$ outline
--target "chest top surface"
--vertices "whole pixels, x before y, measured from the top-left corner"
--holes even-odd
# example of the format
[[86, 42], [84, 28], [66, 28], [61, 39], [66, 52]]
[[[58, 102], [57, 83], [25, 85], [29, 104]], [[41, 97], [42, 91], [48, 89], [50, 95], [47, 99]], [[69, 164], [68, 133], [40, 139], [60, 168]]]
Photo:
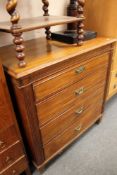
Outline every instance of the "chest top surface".
[[25, 42], [25, 49], [27, 66], [24, 68], [19, 68], [17, 64], [17, 60], [15, 56], [15, 50], [13, 45], [2, 47], [0, 49], [0, 59], [2, 62], [5, 68], [10, 75], [17, 79], [28, 75], [38, 70], [40, 70], [44, 68], [66, 60], [72, 57], [74, 57], [83, 54], [101, 47], [106, 45], [115, 43], [116, 41], [117, 40], [113, 39], [102, 37], [97, 37], [96, 39], [90, 40], [85, 42], [83, 46], [70, 45], [63, 43], [62, 43], [55, 41], [47, 41], [47, 40], [43, 38], [30, 40]]

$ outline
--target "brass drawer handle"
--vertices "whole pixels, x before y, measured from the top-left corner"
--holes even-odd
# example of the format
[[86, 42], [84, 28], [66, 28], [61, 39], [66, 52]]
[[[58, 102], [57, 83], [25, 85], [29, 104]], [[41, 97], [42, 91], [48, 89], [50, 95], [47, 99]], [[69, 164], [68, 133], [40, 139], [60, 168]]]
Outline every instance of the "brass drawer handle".
[[13, 161], [12, 160], [9, 156], [7, 156], [5, 161], [6, 161], [7, 164], [9, 164]]
[[116, 89], [117, 87], [116, 83], [113, 87], [113, 89]]
[[84, 112], [84, 107], [79, 108], [76, 112], [76, 114], [80, 115], [81, 114]]
[[81, 87], [81, 88], [75, 91], [75, 94], [79, 96], [80, 95], [84, 93], [85, 92], [85, 88], [83, 87]]
[[0, 148], [2, 149], [6, 147], [6, 146], [5, 142], [1, 141], [0, 142]]
[[17, 173], [16, 170], [13, 170], [12, 173], [14, 175], [18, 174]]
[[75, 127], [75, 131], [79, 132], [79, 130], [80, 132], [82, 128], [82, 124], [80, 124], [76, 129]]
[[83, 66], [80, 67], [75, 70], [75, 71], [78, 75], [79, 74], [85, 71], [85, 67]]

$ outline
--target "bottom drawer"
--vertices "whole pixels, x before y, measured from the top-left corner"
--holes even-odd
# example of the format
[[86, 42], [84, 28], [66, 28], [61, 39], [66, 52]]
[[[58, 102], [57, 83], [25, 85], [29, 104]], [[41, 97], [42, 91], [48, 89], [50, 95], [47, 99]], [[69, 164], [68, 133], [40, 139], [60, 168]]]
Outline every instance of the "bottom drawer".
[[10, 165], [12, 164], [18, 159], [23, 156], [24, 153], [23, 150], [22, 146], [20, 142], [17, 143], [7, 150], [1, 153], [0, 154], [0, 171], [6, 168]]
[[47, 159], [48, 159], [54, 155], [55, 154], [59, 153], [59, 151], [60, 151], [68, 145], [79, 136], [88, 128], [98, 119], [101, 113], [102, 106], [103, 105], [98, 103], [97, 105], [95, 104], [91, 106], [91, 107], [87, 109], [86, 113], [76, 122], [61, 134], [55, 138], [44, 147], [45, 157]]
[[19, 175], [20, 174], [27, 169], [27, 161], [25, 157], [23, 157], [18, 161], [14, 163], [14, 164], [4, 171], [0, 172], [0, 175]]
[[109, 92], [108, 96], [110, 97], [116, 93], [117, 93], [117, 71], [113, 71], [111, 74], [111, 78], [110, 83]]

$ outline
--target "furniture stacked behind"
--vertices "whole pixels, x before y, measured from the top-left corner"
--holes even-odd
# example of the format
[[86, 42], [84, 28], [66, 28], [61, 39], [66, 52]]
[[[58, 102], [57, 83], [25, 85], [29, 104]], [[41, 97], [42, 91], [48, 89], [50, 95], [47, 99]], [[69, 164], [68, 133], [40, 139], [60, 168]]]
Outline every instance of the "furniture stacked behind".
[[23, 146], [20, 134], [18, 128], [14, 113], [12, 107], [8, 92], [7, 87], [5, 80], [1, 64], [0, 67], [0, 175], [16, 175], [23, 173], [21, 172], [25, 172], [26, 175], [30, 175], [30, 173], [26, 156]]
[[[93, 30], [97, 31], [99, 36], [112, 37], [117, 38], [117, 28], [116, 30], [117, 22], [117, 8], [116, 10], [117, 5], [117, 1], [114, 0], [110, 1], [103, 0], [100, 4], [100, 1], [98, 0], [93, 1], [91, 0], [86, 0], [85, 9], [85, 15], [87, 20], [85, 21], [85, 25], [87, 29], [92, 30]], [[110, 76], [110, 80], [108, 94], [107, 99], [108, 99], [117, 93], [117, 48], [116, 46], [116, 51], [112, 60], [111, 72]], [[91, 14], [93, 13], [94, 15]], [[105, 5], [102, 5], [103, 4]]]

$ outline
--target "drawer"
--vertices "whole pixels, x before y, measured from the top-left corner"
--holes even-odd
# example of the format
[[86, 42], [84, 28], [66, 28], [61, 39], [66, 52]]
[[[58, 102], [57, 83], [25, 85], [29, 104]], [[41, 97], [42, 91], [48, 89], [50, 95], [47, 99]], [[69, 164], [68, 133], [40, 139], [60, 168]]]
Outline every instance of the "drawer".
[[84, 116], [83, 116], [76, 122], [61, 134], [59, 135], [50, 142], [44, 147], [45, 157], [47, 159], [48, 159], [58, 153], [62, 151], [62, 149], [63, 149], [71, 143], [77, 138], [86, 130], [93, 124], [96, 122], [96, 121], [100, 116], [101, 111], [102, 107], [102, 105], [98, 104], [97, 105], [90, 107]]
[[10, 127], [2, 132], [0, 132], [0, 152], [1, 152], [6, 149], [13, 144], [19, 140], [17, 133], [17, 132], [14, 125]]
[[114, 94], [114, 92], [117, 92], [117, 71], [113, 71], [111, 74], [111, 77], [109, 91], [109, 95], [112, 94]]
[[113, 57], [112, 67], [113, 71], [115, 69], [117, 69], [117, 48], [114, 50], [116, 51]]
[[33, 85], [35, 97], [36, 101], [41, 100], [46, 97], [49, 96], [54, 93], [80, 80], [90, 73], [94, 71], [99, 68], [103, 67], [103, 66], [108, 64], [108, 58], [109, 58], [108, 54], [104, 54], [106, 55], [101, 55], [100, 57], [92, 59], [94, 60], [87, 63], [76, 65], [73, 67], [68, 69], [63, 72], [62, 71], [57, 74], [56, 74], [38, 82]]
[[23, 152], [22, 146], [20, 142], [17, 143], [11, 147], [7, 150], [1, 153], [0, 154], [0, 171], [1, 171], [6, 168], [12, 164], [18, 159], [23, 156], [24, 153]]
[[15, 162], [13, 165], [1, 172], [0, 171], [0, 175], [18, 175], [22, 173], [22, 172], [26, 170], [27, 166], [27, 161], [25, 157], [22, 157], [22, 158]]
[[113, 70], [115, 71], [112, 71], [111, 76], [111, 81], [113, 82], [117, 82], [117, 70]]
[[3, 129], [4, 130], [8, 128], [13, 125], [14, 121], [13, 120], [13, 116], [11, 116], [11, 112], [4, 108], [5, 107], [0, 107], [0, 133]]
[[102, 104], [104, 95], [103, 90], [104, 90], [104, 86], [103, 88], [99, 88], [97, 93], [90, 94], [87, 98], [81, 98], [80, 102], [76, 101], [73, 103], [73, 107], [71, 108], [67, 111], [56, 118], [40, 129], [41, 131], [43, 143], [46, 144], [59, 134], [61, 133], [67, 128], [74, 123], [78, 121], [81, 116], [85, 115], [90, 105], [91, 106], [92, 104], [96, 104], [98, 101], [101, 105]]
[[[98, 83], [105, 85], [106, 79], [107, 69], [105, 68], [102, 70], [98, 70], [96, 73], [92, 74], [79, 82], [76, 83], [67, 88], [66, 88], [62, 91], [58, 93], [57, 94], [52, 96], [52, 97], [47, 99], [36, 105], [37, 109], [40, 126], [44, 125], [45, 124], [49, 121], [53, 119], [57, 116], [64, 112], [64, 111], [69, 109], [72, 105], [72, 102], [75, 100], [81, 100], [79, 99], [84, 98], [91, 93], [95, 93], [93, 92], [97, 91], [97, 87], [96, 87]], [[89, 91], [90, 89], [90, 93]]]
[[117, 82], [112, 82], [109, 89], [109, 96], [114, 95], [116, 92], [117, 94]]

